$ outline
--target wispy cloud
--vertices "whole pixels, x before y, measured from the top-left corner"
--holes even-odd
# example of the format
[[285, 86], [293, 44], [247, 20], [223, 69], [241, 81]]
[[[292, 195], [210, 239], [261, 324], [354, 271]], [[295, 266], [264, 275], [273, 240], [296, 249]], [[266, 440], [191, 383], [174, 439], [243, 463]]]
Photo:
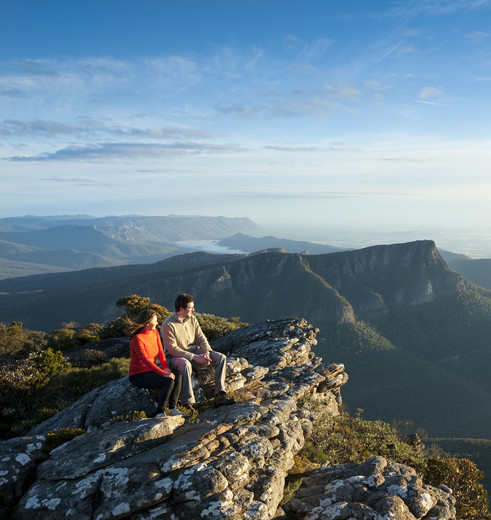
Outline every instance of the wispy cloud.
[[284, 48], [286, 51], [295, 52], [297, 60], [309, 63], [323, 57], [328, 49], [332, 46], [333, 41], [328, 38], [318, 38], [311, 41], [307, 41], [300, 39], [296, 34], [289, 34], [284, 37], [283, 42]]
[[373, 188], [368, 188], [364, 190], [354, 188], [340, 189], [332, 189], [323, 184], [321, 185], [311, 185], [307, 186], [287, 185], [278, 186], [274, 185], [248, 186], [243, 186], [236, 189], [232, 195], [238, 197], [261, 198], [267, 198], [308, 199], [312, 198], [316, 199], [363, 198], [388, 198], [413, 197], [418, 195], [418, 191], [396, 190]]
[[360, 101], [361, 93], [356, 87], [348, 84], [341, 84], [334, 86], [326, 84], [323, 88], [312, 90], [298, 89], [291, 92], [287, 98], [272, 107], [272, 116], [300, 117], [307, 117], [323, 118], [330, 114], [337, 112], [347, 112], [352, 114], [356, 114], [358, 110], [351, 105], [358, 105]]
[[16, 156], [4, 158], [9, 161], [20, 162], [63, 161], [81, 161], [132, 160], [140, 158], [155, 159], [178, 155], [219, 154], [235, 153], [246, 150], [239, 145], [233, 144], [206, 144], [185, 142], [166, 144], [142, 143], [102, 143], [98, 145], [84, 146], [69, 146], [51, 153], [28, 156]]
[[23, 91], [17, 88], [12, 89], [0, 91], [0, 97], [12, 98], [16, 99], [25, 98], [28, 96]]
[[263, 149], [281, 152], [295, 153], [302, 152], [310, 152], [308, 153], [315, 152], [323, 150], [318, 147], [296, 146], [266, 145], [268, 146], [263, 146]]
[[424, 87], [420, 92], [417, 102], [421, 103], [439, 105], [443, 105], [448, 104], [449, 100], [447, 96], [444, 91], [438, 88], [432, 86]]
[[417, 2], [409, 2], [401, 1], [397, 3], [391, 11], [394, 14], [413, 17], [424, 14], [437, 16], [454, 14], [460, 11], [469, 10], [474, 10], [489, 3], [489, 0], [420, 0]]
[[330, 152], [347, 152], [354, 151], [354, 147], [347, 145], [343, 143], [333, 143], [327, 147], [313, 146], [307, 146], [277, 145], [267, 145], [263, 146], [264, 150], [281, 152], [282, 153], [305, 153]]
[[65, 178], [57, 177], [53, 176], [53, 177], [40, 178], [40, 181], [61, 184], [68, 184], [76, 186], [109, 186], [112, 184], [95, 179], [79, 178]]
[[81, 118], [81, 122], [75, 123], [64, 123], [47, 120], [33, 120], [29, 121], [11, 120], [0, 121], [0, 135], [8, 137], [32, 136], [50, 138], [62, 136], [83, 137], [107, 135], [118, 137], [125, 136], [139, 138], [167, 139], [176, 138], [211, 138], [211, 131], [199, 129], [176, 127], [165, 127], [145, 128], [134, 126], [128, 126], [123, 123], [113, 122], [109, 125], [105, 120], [90, 118]]
[[248, 105], [241, 103], [219, 103], [215, 105], [215, 109], [220, 113], [240, 117], [246, 117], [246, 118], [260, 115], [260, 114], [265, 112], [267, 108], [265, 105], [260, 105], [254, 104]]

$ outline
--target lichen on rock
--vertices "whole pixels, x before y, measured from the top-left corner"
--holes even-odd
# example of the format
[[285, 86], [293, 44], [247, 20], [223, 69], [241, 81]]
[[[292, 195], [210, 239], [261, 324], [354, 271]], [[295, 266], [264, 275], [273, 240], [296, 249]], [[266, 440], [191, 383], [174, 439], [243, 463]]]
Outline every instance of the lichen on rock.
[[[200, 376], [195, 382], [202, 392], [196, 392], [204, 406], [195, 420], [185, 420], [181, 417], [142, 419], [128, 423], [108, 421], [114, 410], [124, 414], [156, 405], [148, 393], [131, 386], [125, 377], [84, 396], [78, 403], [34, 429], [36, 434], [48, 433], [53, 427], [83, 427], [88, 431], [54, 450], [47, 460], [34, 459], [29, 473], [20, 477], [15, 472], [1, 477], [1, 491], [8, 488], [10, 505], [17, 503], [16, 520], [75, 519], [187, 520], [191, 519], [268, 520], [281, 517], [280, 501], [283, 496], [285, 479], [294, 459], [312, 428], [317, 414], [305, 404], [312, 399], [322, 404], [323, 413], [337, 415], [341, 404], [340, 387], [348, 380], [342, 364], [324, 365], [312, 350], [316, 343], [316, 330], [304, 320], [289, 319], [262, 323], [242, 328], [212, 343], [214, 349], [226, 353], [228, 357], [227, 380], [235, 390], [238, 403], [216, 409], [206, 406], [209, 393], [209, 379]], [[396, 497], [413, 514], [434, 508], [446, 495], [411, 480], [415, 475], [402, 473], [403, 480], [391, 480], [390, 469], [395, 467], [389, 461], [371, 460], [361, 467], [339, 470], [322, 468], [323, 473], [313, 473], [304, 482], [316, 482], [317, 494], [307, 500], [303, 487], [286, 507], [314, 520], [319, 509], [320, 519], [329, 507], [340, 518], [345, 518], [346, 511], [355, 511], [352, 500], [370, 495], [373, 489], [387, 497]], [[0, 443], [0, 455], [15, 452], [26, 455], [28, 445], [42, 441], [42, 436]], [[338, 481], [333, 492], [326, 485]], [[389, 509], [389, 503], [375, 507]], [[319, 488], [317, 476], [324, 484]], [[397, 492], [390, 496], [389, 488]], [[345, 470], [351, 471], [346, 480]]]

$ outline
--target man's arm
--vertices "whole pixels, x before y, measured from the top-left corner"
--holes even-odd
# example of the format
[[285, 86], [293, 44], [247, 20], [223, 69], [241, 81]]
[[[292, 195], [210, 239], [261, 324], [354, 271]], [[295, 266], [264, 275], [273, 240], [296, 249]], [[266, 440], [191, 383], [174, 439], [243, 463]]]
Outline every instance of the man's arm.
[[195, 342], [200, 348], [203, 353], [208, 352], [212, 350], [207, 339], [202, 330], [197, 319], [193, 315], [193, 321], [195, 332]]

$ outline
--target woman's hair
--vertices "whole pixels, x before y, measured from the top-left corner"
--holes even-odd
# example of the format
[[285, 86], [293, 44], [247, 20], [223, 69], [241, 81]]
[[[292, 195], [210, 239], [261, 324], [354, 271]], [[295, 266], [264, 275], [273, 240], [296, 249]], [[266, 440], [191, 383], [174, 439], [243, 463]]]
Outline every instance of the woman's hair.
[[132, 320], [126, 317], [124, 321], [126, 322], [125, 327], [126, 332], [130, 337], [138, 333], [151, 321], [154, 316], [158, 316], [156, 311], [152, 309], [144, 309], [140, 314], [136, 320]]

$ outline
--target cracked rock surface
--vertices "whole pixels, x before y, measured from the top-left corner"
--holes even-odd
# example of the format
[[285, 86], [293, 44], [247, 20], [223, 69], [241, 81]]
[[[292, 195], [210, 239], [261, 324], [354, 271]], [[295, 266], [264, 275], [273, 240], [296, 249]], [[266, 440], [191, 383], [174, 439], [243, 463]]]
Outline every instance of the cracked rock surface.
[[[192, 519], [266, 520], [285, 517], [278, 505], [282, 498], [286, 475], [313, 426], [316, 417], [303, 400], [306, 396], [322, 403], [323, 413], [338, 415], [341, 402], [340, 387], [349, 379], [342, 364], [323, 365], [314, 352], [316, 330], [303, 319], [287, 319], [256, 324], [238, 330], [212, 343], [214, 349], [228, 354], [227, 384], [237, 397], [237, 404], [214, 409], [206, 406], [213, 374], [202, 374], [195, 380], [196, 394], [205, 407], [194, 420], [177, 417], [143, 419], [131, 422], [109, 421], [113, 417], [141, 410], [152, 411], [156, 404], [147, 392], [132, 387], [127, 377], [110, 383], [89, 393], [72, 406], [32, 430], [31, 435], [0, 443], [0, 492], [7, 507], [16, 506], [16, 520], [75, 519], [187, 520]], [[445, 491], [426, 488], [404, 474], [389, 474], [396, 466], [387, 461], [378, 465], [368, 461], [363, 468], [322, 468], [308, 476], [295, 497], [286, 507], [308, 520], [335, 518], [423, 518], [421, 512], [436, 511], [440, 491], [442, 504], [446, 497]], [[87, 432], [45, 454], [46, 433], [60, 428], [84, 428]], [[368, 502], [355, 510], [352, 501], [373, 492], [381, 493], [376, 505]], [[409, 516], [389, 516], [398, 508], [407, 509]], [[379, 516], [358, 516], [374, 506]], [[315, 496], [309, 495], [309, 480], [316, 492]], [[432, 518], [450, 519], [442, 513]]]

